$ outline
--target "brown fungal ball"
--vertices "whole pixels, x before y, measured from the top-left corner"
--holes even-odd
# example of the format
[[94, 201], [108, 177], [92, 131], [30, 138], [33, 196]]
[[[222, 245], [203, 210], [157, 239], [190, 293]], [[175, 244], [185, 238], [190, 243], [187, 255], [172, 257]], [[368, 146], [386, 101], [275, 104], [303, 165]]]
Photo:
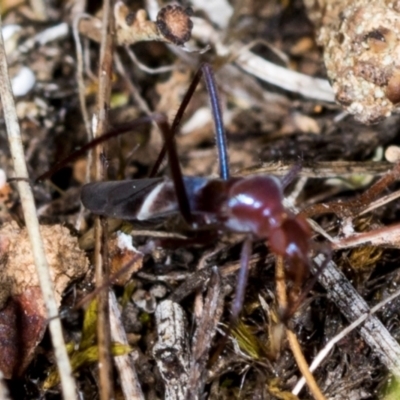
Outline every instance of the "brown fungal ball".
[[400, 75], [395, 71], [400, 70], [400, 14], [399, 1], [385, 0], [354, 0], [350, 2], [339, 0], [305, 0], [309, 15], [319, 30], [317, 34], [317, 40], [324, 48], [324, 59], [328, 75], [338, 102], [359, 121], [369, 124], [378, 122], [397, 110], [400, 102]]
[[193, 24], [190, 18], [192, 11], [190, 8], [184, 9], [182, 7], [175, 5], [170, 5], [161, 9], [158, 14], [156, 23], [159, 30], [164, 37], [176, 45], [182, 45], [190, 39]]

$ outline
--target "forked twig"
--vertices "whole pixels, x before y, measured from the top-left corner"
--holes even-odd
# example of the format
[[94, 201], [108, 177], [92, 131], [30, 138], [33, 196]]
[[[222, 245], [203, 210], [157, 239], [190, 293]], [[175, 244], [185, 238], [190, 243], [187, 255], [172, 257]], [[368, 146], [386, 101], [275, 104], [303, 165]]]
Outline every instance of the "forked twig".
[[399, 179], [400, 173], [400, 162], [392, 167], [389, 171], [370, 187], [361, 194], [352, 199], [345, 201], [335, 201], [327, 203], [320, 203], [311, 206], [302, 211], [307, 217], [321, 215], [329, 213], [333, 213], [340, 217], [353, 217], [361, 212], [365, 209], [389, 186]]
[[[400, 290], [397, 291], [384, 300], [379, 303], [371, 309], [369, 313], [365, 313], [348, 326], [345, 328], [329, 341], [322, 350], [320, 350], [310, 366], [310, 371], [314, 372], [334, 346], [345, 337], [352, 331], [360, 325], [368, 318], [382, 308], [387, 304], [395, 299], [395, 298], [400, 296]], [[305, 383], [305, 379], [302, 377], [298, 382], [292, 391], [293, 394], [298, 395]]]
[[[312, 272], [316, 273], [319, 268], [324, 264], [326, 264], [325, 268], [321, 271], [318, 280], [327, 292], [331, 300], [351, 323], [370, 311], [366, 301], [361, 297], [335, 263], [331, 259], [327, 264], [323, 255], [318, 255], [313, 259], [312, 268]], [[360, 334], [373, 351], [376, 352], [382, 363], [396, 376], [400, 376], [400, 346], [377, 317], [371, 316], [363, 325], [360, 329]], [[358, 196], [364, 200], [367, 198], [376, 197], [385, 187], [396, 179], [398, 175], [399, 164], [390, 170], [390, 172], [375, 183], [368, 191], [366, 195]], [[362, 234], [363, 244], [368, 236], [372, 238], [375, 233], [371, 232]], [[359, 207], [355, 207], [360, 212], [361, 203], [354, 199], [352, 203]], [[375, 244], [380, 238], [380, 229], [374, 237]], [[345, 242], [347, 247], [354, 238], [350, 236]], [[387, 239], [388, 231], [388, 227], [381, 229], [386, 231], [385, 234]], [[393, 231], [395, 232], [398, 225], [393, 225]], [[334, 243], [333, 247], [339, 246]]]
[[[68, 400], [76, 398], [76, 386], [72, 374], [71, 367], [66, 349], [62, 331], [61, 321], [58, 317], [58, 308], [54, 295], [53, 286], [39, 228], [39, 223], [37, 217], [35, 204], [31, 188], [29, 182], [29, 176], [27, 170], [20, 131], [12, 91], [8, 74], [8, 69], [2, 36], [0, 33], [0, 93], [7, 130], [10, 149], [13, 159], [15, 175], [19, 178], [16, 183], [20, 197], [25, 221], [30, 240], [32, 247], [32, 252], [49, 320], [49, 328], [54, 349], [56, 362], [58, 367], [61, 381], [63, 397]], [[1, 18], [0, 20], [0, 30], [1, 28]]]
[[[371, 312], [366, 302], [357, 292], [333, 261], [329, 261], [326, 266], [320, 273], [318, 281], [326, 290], [330, 299], [339, 309], [344, 316], [351, 322], [356, 320], [365, 314]], [[396, 376], [400, 376], [400, 346], [379, 319], [375, 316], [371, 315], [364, 323], [359, 331], [365, 341], [377, 355], [383, 364]], [[314, 274], [316, 270], [314, 263], [319, 267], [325, 262], [325, 258], [319, 255], [314, 258], [312, 268]]]

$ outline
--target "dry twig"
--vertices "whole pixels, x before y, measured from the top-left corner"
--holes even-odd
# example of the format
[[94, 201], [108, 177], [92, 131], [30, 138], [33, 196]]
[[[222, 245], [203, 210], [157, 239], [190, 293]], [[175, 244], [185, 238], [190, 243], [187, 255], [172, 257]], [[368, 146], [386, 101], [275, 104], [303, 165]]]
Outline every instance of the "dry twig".
[[[133, 358], [131, 354], [116, 356], [114, 360], [120, 377], [121, 387], [125, 397], [125, 399], [140, 400], [144, 400], [145, 398], [139, 382]], [[110, 291], [109, 294], [110, 314], [111, 336], [113, 342], [128, 345], [126, 334], [121, 321], [121, 317], [116, 298], [114, 292]]]
[[[320, 400], [326, 400], [325, 396], [322, 393], [310, 371], [295, 334], [287, 327], [286, 332], [290, 347], [297, 364], [309, 388], [315, 399]], [[283, 313], [288, 307], [288, 302], [286, 288], [286, 276], [284, 268], [283, 257], [277, 257], [276, 264], [276, 281], [277, 299], [279, 308]]]
[[52, 283], [41, 237], [39, 227], [33, 195], [29, 182], [29, 178], [27, 170], [18, 121], [8, 73], [8, 69], [2, 36], [0, 35], [0, 93], [3, 106], [4, 117], [6, 122], [9, 144], [14, 164], [15, 175], [19, 178], [17, 185], [22, 205], [26, 225], [31, 243], [39, 280], [49, 319], [49, 327], [54, 348], [56, 360], [60, 375], [64, 399], [72, 399], [76, 398], [76, 388], [63, 337], [62, 332], [61, 322], [58, 315], [58, 309], [54, 295]]
[[[103, 17], [101, 35], [101, 41], [99, 65], [99, 85], [97, 99], [97, 109], [93, 133], [94, 138], [101, 136], [107, 129], [108, 112], [111, 90], [111, 86], [113, 55], [113, 47], [114, 20], [112, 11], [114, 2], [110, 0], [103, 1]], [[98, 295], [98, 309], [97, 332], [99, 351], [100, 399], [107, 400], [113, 398], [112, 359], [110, 351], [111, 345], [111, 340], [108, 295], [108, 290], [101, 290]], [[101, 217], [95, 217], [95, 270], [96, 286], [101, 287], [109, 280], [110, 268], [108, 260], [106, 234], [107, 232], [107, 221]], [[103, 177], [101, 161], [101, 149], [97, 147], [94, 152], [94, 161], [95, 179], [100, 181]]]

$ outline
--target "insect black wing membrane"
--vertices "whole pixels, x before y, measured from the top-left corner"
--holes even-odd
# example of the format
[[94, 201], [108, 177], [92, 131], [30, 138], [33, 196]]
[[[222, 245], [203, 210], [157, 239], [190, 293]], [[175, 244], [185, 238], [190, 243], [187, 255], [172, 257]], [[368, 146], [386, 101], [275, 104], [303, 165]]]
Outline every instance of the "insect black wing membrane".
[[136, 219], [145, 200], [152, 191], [165, 181], [159, 178], [154, 179], [148, 179], [101, 182], [94, 182], [83, 186], [81, 194], [81, 201], [86, 208], [95, 214], [116, 218], [127, 219], [131, 220]]
[[[81, 201], [86, 208], [95, 214], [116, 218], [128, 220], [149, 220], [166, 216], [176, 213], [180, 213], [174, 187], [172, 180], [161, 178], [101, 182], [90, 183], [83, 186], [81, 194]], [[190, 198], [194, 200], [194, 204], [198, 193], [204, 185], [208, 182], [208, 178], [188, 177], [184, 177], [184, 184]]]

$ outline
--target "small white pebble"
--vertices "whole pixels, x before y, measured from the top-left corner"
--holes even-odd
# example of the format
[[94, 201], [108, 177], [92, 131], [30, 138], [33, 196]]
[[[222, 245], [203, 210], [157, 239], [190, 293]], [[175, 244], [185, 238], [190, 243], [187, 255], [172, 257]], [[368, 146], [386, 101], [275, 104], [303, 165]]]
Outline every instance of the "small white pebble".
[[11, 84], [14, 96], [18, 97], [19, 96], [23, 96], [27, 94], [34, 86], [36, 82], [35, 76], [33, 72], [30, 68], [23, 66], [18, 72], [11, 80]]
[[398, 162], [400, 159], [400, 147], [393, 145], [392, 145], [388, 147], [385, 152], [385, 159], [390, 162], [393, 163]]

